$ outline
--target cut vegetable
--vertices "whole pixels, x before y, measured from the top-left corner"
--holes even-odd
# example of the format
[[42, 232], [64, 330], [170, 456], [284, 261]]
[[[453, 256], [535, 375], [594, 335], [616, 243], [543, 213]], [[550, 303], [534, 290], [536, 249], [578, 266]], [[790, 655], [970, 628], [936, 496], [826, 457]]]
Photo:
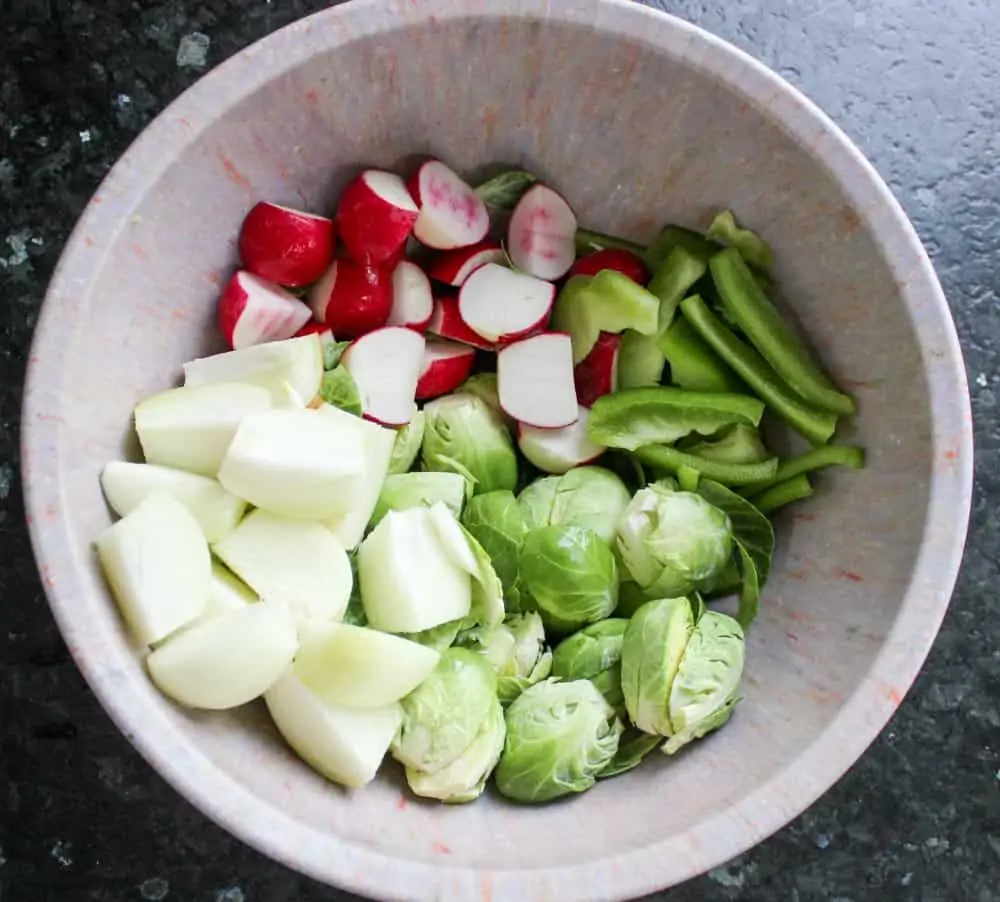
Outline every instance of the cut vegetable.
[[147, 462], [215, 477], [227, 449], [244, 417], [268, 409], [272, 403], [268, 392], [257, 386], [232, 383], [219, 383], [200, 387], [171, 389], [153, 396], [139, 403], [135, 409], [135, 428]]
[[460, 315], [458, 298], [452, 297], [441, 297], [435, 299], [433, 313], [427, 327], [427, 331], [442, 338], [459, 342], [478, 349], [490, 351], [494, 350], [495, 343], [485, 339], [467, 326]]
[[276, 683], [292, 661], [298, 648], [295, 620], [288, 605], [277, 601], [265, 601], [204, 620], [172, 636], [147, 657], [146, 666], [152, 680], [163, 693], [181, 704], [191, 708], [219, 710], [237, 707], [255, 699]]
[[288, 671], [265, 695], [265, 702], [278, 730], [294, 751], [311, 767], [330, 780], [352, 788], [360, 787], [373, 780], [402, 721], [402, 711], [398, 704], [370, 710], [357, 710], [327, 704], [301, 682], [292, 671]]
[[769, 515], [788, 504], [811, 497], [813, 489], [808, 477], [801, 473], [777, 484], [752, 497], [752, 502], [759, 512], [765, 515]]
[[641, 244], [624, 238], [592, 230], [578, 228], [575, 237], [575, 244], [579, 254], [589, 254], [597, 251], [615, 248], [629, 251], [638, 255], [643, 255], [644, 249]]
[[805, 473], [833, 466], [844, 466], [854, 469], [863, 469], [866, 455], [861, 447], [846, 445], [828, 445], [810, 450], [781, 463], [774, 477], [765, 485], [754, 487], [756, 491], [761, 491]]
[[388, 267], [363, 263], [350, 259], [342, 259], [334, 262], [323, 276], [309, 291], [309, 302], [316, 319], [327, 324], [336, 336], [343, 338], [358, 337], [385, 325], [392, 311], [394, 282], [392, 272]]
[[523, 169], [511, 169], [500, 172], [478, 185], [475, 190], [477, 195], [481, 197], [489, 208], [498, 211], [503, 212], [512, 210], [520, 198], [529, 187], [537, 181], [537, 177]]
[[666, 361], [660, 348], [657, 336], [644, 335], [628, 328], [622, 332], [617, 374], [618, 387], [622, 390], [641, 387], [658, 386], [661, 381]]
[[521, 423], [542, 428], [562, 428], [575, 422], [578, 416], [578, 406], [574, 380], [571, 340], [567, 334], [548, 333], [517, 342], [501, 350], [497, 356], [498, 391], [501, 405], [506, 413]]
[[98, 556], [113, 595], [131, 632], [143, 644], [154, 644], [199, 617], [205, 611], [209, 594], [211, 569], [209, 550], [197, 521], [181, 503], [158, 492], [149, 496], [126, 516], [103, 532], [96, 542]]
[[694, 256], [702, 260], [706, 266], [712, 255], [722, 249], [721, 245], [696, 231], [678, 225], [666, 225], [641, 254], [644, 261], [650, 270], [655, 271], [667, 258], [674, 249], [681, 247]]
[[430, 321], [433, 311], [433, 300], [430, 283], [423, 270], [416, 264], [407, 260], [401, 260], [392, 272], [391, 287], [391, 307], [386, 324], [392, 326], [403, 326], [422, 332]]
[[685, 316], [678, 316], [658, 339], [659, 347], [670, 366], [670, 381], [674, 386], [693, 391], [724, 392], [747, 392], [747, 387], [702, 338]]
[[590, 411], [582, 405], [578, 411], [578, 418], [575, 423], [561, 429], [542, 429], [521, 424], [518, 430], [518, 444], [522, 453], [528, 461], [546, 473], [562, 474], [574, 467], [594, 461], [606, 450], [589, 439], [587, 429]]
[[697, 471], [703, 477], [728, 486], [750, 485], [771, 479], [778, 469], [778, 458], [771, 458], [760, 463], [746, 464], [735, 464], [700, 458], [665, 445], [651, 445], [640, 446], [633, 453], [640, 462], [675, 474], [684, 466]]
[[395, 432], [395, 439], [388, 472], [392, 474], [397, 474], [405, 473], [410, 470], [421, 450], [426, 424], [426, 416], [422, 410], [418, 410], [413, 415], [409, 423]]
[[421, 372], [416, 389], [416, 398], [420, 400], [433, 398], [455, 391], [470, 375], [475, 358], [475, 349], [467, 345], [451, 341], [437, 340], [428, 340], [425, 345]]
[[609, 333], [602, 333], [585, 359], [576, 364], [574, 371], [574, 379], [579, 405], [590, 408], [599, 397], [616, 391], [618, 386], [619, 360], [621, 335]]
[[339, 620], [346, 610], [353, 584], [351, 565], [342, 543], [326, 528], [319, 523], [285, 518], [256, 509], [247, 516], [232, 534], [214, 546], [214, 551], [225, 564], [265, 600], [283, 600], [289, 603], [298, 620]]
[[209, 616], [241, 609], [248, 604], [255, 604], [260, 600], [258, 595], [248, 586], [219, 561], [213, 558], [211, 565], [211, 580], [208, 601], [205, 616]]
[[660, 305], [659, 310], [658, 333], [661, 334], [669, 328], [675, 316], [678, 306], [707, 271], [707, 265], [704, 259], [683, 247], [675, 247], [656, 269], [647, 287], [649, 291], [657, 297]]
[[366, 451], [361, 419], [346, 415], [336, 418], [314, 409], [265, 410], [244, 417], [219, 470], [219, 480], [227, 490], [260, 508], [283, 516], [320, 520], [343, 514], [356, 501], [356, 493], [366, 474]]
[[431, 248], [442, 250], [461, 248], [476, 244], [485, 238], [490, 226], [488, 211], [483, 201], [468, 184], [444, 164], [436, 160], [430, 160], [423, 163], [408, 183], [409, 190], [419, 205], [419, 215], [414, 226], [414, 235], [422, 243]]
[[471, 274], [477, 269], [488, 263], [504, 264], [505, 258], [504, 249], [496, 242], [489, 239], [468, 247], [446, 252], [437, 256], [429, 268], [428, 273], [432, 279], [454, 287], [461, 287]]
[[458, 305], [462, 321], [479, 336], [491, 343], [513, 341], [545, 327], [554, 301], [555, 289], [550, 282], [490, 262], [476, 270], [465, 282], [460, 290]]
[[425, 342], [423, 337], [410, 329], [399, 327], [385, 327], [368, 334], [355, 341], [343, 355], [342, 363], [355, 379], [361, 396], [362, 408], [366, 417], [386, 426], [401, 426], [409, 422], [415, 410], [414, 400], [422, 363]]
[[377, 265], [393, 259], [401, 252], [418, 219], [418, 207], [402, 179], [393, 173], [377, 170], [365, 170], [348, 184], [341, 196], [336, 216], [337, 228], [340, 237], [353, 259]]
[[237, 349], [277, 340], [292, 338], [310, 318], [309, 308], [294, 295], [277, 285], [247, 271], [238, 271], [230, 279], [219, 300], [217, 314], [219, 328], [231, 348]]
[[388, 475], [383, 482], [377, 504], [371, 518], [370, 524], [373, 529], [390, 510], [399, 511], [417, 507], [429, 507], [439, 502], [447, 506], [457, 517], [461, 516], [466, 496], [466, 479], [457, 473], [426, 471]]
[[769, 245], [755, 232], [739, 227], [732, 212], [726, 209], [715, 216], [707, 231], [707, 237], [734, 247], [746, 262], [765, 272], [769, 272], [773, 264], [773, 254]]
[[299, 680], [327, 703], [359, 709], [376, 709], [394, 703], [410, 693], [431, 673], [440, 658], [439, 653], [418, 643], [374, 629], [338, 623], [309, 624], [301, 630], [301, 644], [293, 669]]
[[478, 579], [480, 571], [478, 560], [472, 550], [466, 533], [459, 523], [454, 512], [440, 501], [431, 505], [428, 510], [429, 519], [433, 527], [439, 543], [455, 566]]
[[512, 213], [508, 229], [508, 249], [513, 263], [519, 270], [541, 279], [556, 280], [565, 275], [573, 264], [576, 254], [574, 241], [577, 228], [576, 216], [564, 198], [550, 187], [536, 183], [523, 194]]
[[606, 269], [614, 270], [644, 286], [649, 279], [649, 274], [640, 256], [634, 252], [621, 248], [607, 248], [602, 250], [595, 251], [577, 259], [569, 271], [569, 277], [578, 275], [593, 276]]
[[112, 461], [105, 466], [101, 476], [101, 484], [108, 503], [118, 516], [125, 516], [138, 507], [146, 498], [155, 493], [163, 493], [180, 502], [196, 519], [207, 541], [211, 543], [222, 539], [236, 527], [246, 508], [246, 502], [223, 488], [216, 480], [192, 473], [151, 464]]
[[333, 260], [335, 240], [332, 220], [324, 217], [268, 202], [259, 202], [252, 208], [243, 221], [239, 237], [239, 253], [245, 269], [267, 280], [290, 287], [306, 286], [319, 278]]

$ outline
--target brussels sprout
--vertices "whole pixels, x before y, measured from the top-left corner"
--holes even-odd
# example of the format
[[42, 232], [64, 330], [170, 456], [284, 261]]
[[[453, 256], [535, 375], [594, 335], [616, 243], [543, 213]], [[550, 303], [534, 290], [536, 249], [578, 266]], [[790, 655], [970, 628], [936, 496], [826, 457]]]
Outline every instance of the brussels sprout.
[[440, 652], [444, 651], [454, 644], [464, 621], [460, 620], [453, 620], [417, 633], [399, 634], [403, 637]]
[[622, 694], [620, 661], [624, 634], [628, 624], [628, 619], [616, 618], [594, 623], [562, 641], [553, 652], [552, 675], [565, 680], [590, 679], [617, 713], [624, 716], [624, 699]]
[[406, 767], [406, 777], [412, 791], [418, 796], [435, 799], [448, 803], [463, 803], [475, 800], [482, 794], [489, 776], [497, 764], [504, 745], [506, 730], [503, 707], [498, 701], [494, 701], [491, 712], [471, 744], [451, 763], [434, 774], [428, 774], [410, 767]]
[[496, 573], [489, 555], [480, 543], [464, 526], [460, 526], [476, 564], [476, 572], [472, 573], [471, 598], [470, 612], [465, 624], [466, 628], [477, 626], [489, 629], [499, 626], [503, 621], [505, 614], [505, 607], [501, 582]]
[[511, 439], [499, 416], [486, 402], [472, 394], [452, 394], [437, 399], [425, 405], [426, 426], [423, 439], [422, 454], [425, 469], [432, 471], [453, 472], [464, 476], [469, 484], [469, 495], [499, 490], [513, 490], [517, 482], [517, 461]]
[[614, 759], [623, 727], [611, 708], [590, 681], [559, 682], [549, 678], [525, 690], [508, 708], [506, 717], [507, 733], [504, 749], [495, 773], [498, 790], [506, 797], [523, 802], [545, 802], [570, 793], [585, 791], [593, 785], [598, 774]]
[[733, 550], [732, 529], [728, 515], [694, 493], [675, 491], [659, 483], [654, 483], [637, 493], [627, 507], [618, 525], [617, 551], [627, 573], [648, 597], [679, 596], [694, 590], [710, 587], [731, 558]]
[[619, 582], [615, 558], [609, 546], [592, 530], [577, 526], [546, 526], [527, 533], [522, 551], [520, 569], [524, 588], [539, 611], [546, 629], [566, 633], [608, 617], [617, 605]]
[[660, 744], [662, 737], [641, 732], [630, 725], [621, 736], [618, 749], [613, 759], [598, 775], [598, 779], [605, 779], [623, 774], [637, 767], [648, 754]]
[[496, 491], [475, 496], [468, 502], [461, 522], [487, 552], [502, 586], [507, 610], [517, 610], [519, 605], [518, 562], [526, 531], [520, 506], [511, 491]]
[[392, 747], [393, 756], [408, 768], [432, 775], [444, 769], [463, 753], [473, 741], [496, 701], [496, 676], [484, 658], [466, 649], [450, 648], [443, 652], [437, 666], [417, 688], [402, 700], [403, 722]]
[[585, 527], [594, 531], [606, 542], [611, 543], [614, 539], [618, 521], [629, 503], [630, 495], [622, 480], [609, 470], [594, 466], [586, 466], [573, 469], [561, 476], [546, 477], [531, 484], [518, 497], [527, 529], [553, 525], [571, 525]]
[[455, 392], [474, 395], [482, 400], [506, 422], [507, 418], [500, 405], [498, 389], [498, 381], [496, 373], [480, 373], [469, 377]]
[[402, 474], [410, 470], [420, 451], [424, 436], [426, 419], [424, 411], [417, 411], [411, 418], [410, 422], [397, 431], [388, 471], [389, 474]]
[[460, 645], [475, 650], [485, 657], [498, 675], [498, 696], [503, 704], [509, 704], [526, 688], [548, 677], [551, 671], [552, 653], [544, 648], [544, 629], [540, 616], [534, 612], [526, 614], [515, 614], [508, 616], [504, 623], [492, 629], [475, 628], [462, 633], [457, 640]]
[[623, 576], [620, 582], [618, 604], [614, 613], [616, 617], [629, 618], [644, 604], [650, 600], [635, 582]]
[[390, 510], [402, 510], [422, 506], [429, 507], [438, 501], [445, 504], [457, 517], [461, 515], [465, 497], [466, 482], [462, 477], [454, 473], [422, 472], [409, 472], [400, 474], [390, 474], [385, 478], [368, 528], [373, 529]]
[[339, 365], [328, 371], [324, 372], [318, 393], [322, 400], [326, 403], [358, 416], [362, 415], [362, 407], [360, 395], [357, 384], [349, 371], [343, 366]]

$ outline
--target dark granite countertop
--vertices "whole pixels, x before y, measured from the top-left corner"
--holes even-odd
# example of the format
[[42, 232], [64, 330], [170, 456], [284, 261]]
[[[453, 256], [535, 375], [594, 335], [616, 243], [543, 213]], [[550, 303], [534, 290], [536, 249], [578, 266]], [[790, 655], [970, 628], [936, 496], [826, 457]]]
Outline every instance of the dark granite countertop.
[[[1000, 4], [996, 0], [661, 0], [657, 5], [700, 24], [755, 54], [801, 87], [850, 133], [895, 189], [929, 249], [948, 293], [966, 353], [977, 423], [977, 491], [964, 570], [947, 620], [922, 675], [882, 737], [840, 783], [796, 822], [745, 856], [659, 898], [680, 902], [863, 902], [1000, 902], [1000, 634], [995, 591], [1000, 550], [1000, 424], [996, 359], [1000, 336]], [[31, 333], [48, 278], [77, 215], [116, 157], [161, 108], [209, 67], [271, 30], [328, 4], [315, 0], [0, 0], [0, 545], [0, 898], [6, 902], [120, 902], [131, 899], [221, 902], [306, 902], [351, 898], [275, 865], [217, 828], [167, 787], [113, 727], [69, 659], [46, 607], [26, 536], [18, 475], [18, 421], [22, 377]]]

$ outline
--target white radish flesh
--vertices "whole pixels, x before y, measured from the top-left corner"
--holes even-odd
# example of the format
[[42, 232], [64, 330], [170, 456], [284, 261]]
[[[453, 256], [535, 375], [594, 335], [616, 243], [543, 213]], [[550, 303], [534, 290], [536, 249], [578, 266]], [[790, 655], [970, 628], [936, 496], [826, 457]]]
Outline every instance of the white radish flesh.
[[404, 259], [394, 268], [392, 276], [392, 305], [386, 325], [407, 327], [422, 332], [430, 321], [433, 311], [433, 298], [429, 280], [419, 265]]
[[577, 466], [591, 462], [602, 454], [605, 448], [590, 441], [587, 434], [588, 409], [580, 405], [577, 422], [561, 429], [544, 429], [521, 424], [518, 430], [518, 445], [527, 460], [544, 472], [560, 475]]
[[311, 319], [310, 310], [302, 301], [278, 285], [245, 271], [238, 271], [230, 280], [219, 299], [217, 315], [220, 330], [231, 348], [238, 349], [272, 341], [290, 339]]
[[435, 280], [454, 287], [460, 287], [475, 270], [488, 263], [503, 264], [505, 257], [503, 249], [497, 242], [486, 240], [470, 247], [444, 252], [438, 256], [430, 266], [428, 273]]
[[554, 302], [555, 288], [551, 283], [490, 262], [476, 270], [465, 282], [460, 290], [458, 307], [462, 321], [478, 335], [490, 342], [510, 342], [545, 327]]
[[417, 205], [401, 178], [393, 173], [377, 170], [367, 170], [350, 182], [341, 195], [336, 218], [339, 237], [355, 260], [376, 264], [390, 260], [402, 250], [418, 216]]
[[415, 409], [414, 400], [422, 363], [425, 340], [422, 336], [410, 329], [399, 327], [385, 327], [365, 335], [353, 342], [343, 355], [341, 362], [354, 378], [360, 394], [363, 412], [366, 417], [386, 426], [402, 426], [409, 422]]
[[477, 243], [484, 239], [489, 229], [490, 221], [486, 206], [471, 187], [446, 165], [435, 159], [422, 164], [409, 183], [410, 192], [417, 201], [420, 211], [413, 229], [414, 236], [428, 247], [443, 250], [466, 247]]
[[443, 340], [428, 340], [425, 346], [421, 371], [416, 390], [416, 398], [420, 400], [434, 398], [455, 391], [470, 375], [475, 359], [475, 349], [461, 343]]
[[453, 564], [470, 575], [478, 577], [480, 567], [466, 536], [451, 510], [442, 501], [432, 505], [428, 510], [429, 518], [435, 530], [438, 541]]
[[543, 279], [556, 280], [565, 275], [574, 263], [576, 255], [575, 244], [577, 221], [574, 213], [563, 197], [546, 185], [535, 184], [521, 197], [511, 216], [508, 229], [508, 249], [513, 263], [518, 269]]
[[435, 299], [433, 313], [427, 327], [427, 333], [483, 350], [493, 351], [495, 343], [485, 339], [467, 326], [461, 318], [458, 299], [453, 297], [441, 297]]
[[542, 428], [556, 429], [571, 425], [578, 417], [578, 405], [575, 387], [571, 342], [569, 336], [561, 333], [548, 333], [520, 341], [501, 350], [497, 358], [498, 391], [501, 405], [506, 413], [521, 423]]

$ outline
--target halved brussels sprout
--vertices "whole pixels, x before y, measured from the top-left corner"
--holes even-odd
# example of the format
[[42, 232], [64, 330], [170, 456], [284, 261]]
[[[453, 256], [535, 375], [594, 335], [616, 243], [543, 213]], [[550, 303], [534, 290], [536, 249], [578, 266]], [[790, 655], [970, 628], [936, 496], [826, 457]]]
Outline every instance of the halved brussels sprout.
[[495, 571], [501, 583], [507, 610], [519, 610], [519, 558], [526, 531], [521, 510], [513, 493], [508, 491], [496, 491], [478, 495], [469, 500], [462, 518], [462, 524], [482, 546], [489, 556]]
[[553, 525], [572, 525], [592, 529], [605, 541], [611, 543], [614, 539], [619, 519], [629, 503], [630, 495], [622, 480], [608, 469], [594, 466], [582, 466], [571, 470], [563, 475], [539, 479], [524, 489], [518, 497], [526, 527], [530, 529]]

